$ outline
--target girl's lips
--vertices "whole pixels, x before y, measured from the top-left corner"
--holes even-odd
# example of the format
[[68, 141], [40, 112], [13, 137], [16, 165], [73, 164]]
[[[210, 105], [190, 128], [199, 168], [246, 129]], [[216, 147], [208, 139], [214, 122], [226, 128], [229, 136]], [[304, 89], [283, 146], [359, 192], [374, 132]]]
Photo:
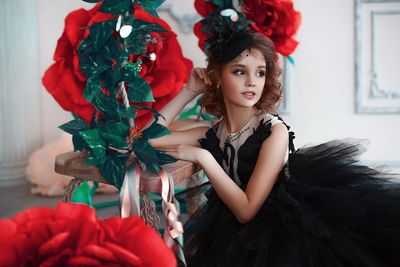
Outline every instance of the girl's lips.
[[242, 94], [245, 98], [250, 99], [254, 98], [256, 95], [256, 93], [252, 91], [245, 91], [247, 92], [243, 92]]

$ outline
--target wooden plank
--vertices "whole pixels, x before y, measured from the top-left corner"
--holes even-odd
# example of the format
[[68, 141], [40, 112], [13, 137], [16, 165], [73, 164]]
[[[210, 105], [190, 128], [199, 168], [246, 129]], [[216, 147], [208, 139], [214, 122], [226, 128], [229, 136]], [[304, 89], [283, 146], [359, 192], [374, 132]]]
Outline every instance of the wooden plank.
[[[69, 152], [56, 156], [55, 165], [55, 171], [60, 174], [74, 177], [81, 180], [85, 179], [104, 183], [108, 183], [102, 176], [99, 170], [96, 166], [87, 164], [84, 162], [88, 155], [87, 152], [76, 151], [74, 152]], [[201, 170], [198, 165], [187, 161], [176, 161], [178, 162], [163, 165], [162, 168], [172, 175], [175, 184], [179, 183], [183, 181]], [[159, 177], [145, 170], [141, 175], [140, 186], [140, 192], [161, 192], [161, 181]]]

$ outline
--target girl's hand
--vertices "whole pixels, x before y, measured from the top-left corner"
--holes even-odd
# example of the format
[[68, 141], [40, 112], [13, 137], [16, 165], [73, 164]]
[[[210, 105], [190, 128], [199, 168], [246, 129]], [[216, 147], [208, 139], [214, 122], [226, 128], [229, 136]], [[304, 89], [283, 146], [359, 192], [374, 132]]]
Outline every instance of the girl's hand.
[[203, 156], [205, 155], [203, 154], [208, 152], [208, 151], [204, 149], [197, 147], [186, 145], [173, 145], [171, 146], [161, 147], [160, 150], [163, 151], [168, 154], [177, 159], [181, 160], [190, 161], [195, 163], [198, 164]]
[[186, 84], [186, 88], [191, 92], [197, 95], [198, 95], [205, 91], [206, 86], [211, 84], [211, 81], [206, 72], [206, 68], [194, 68], [191, 72], [191, 74], [188, 83]]

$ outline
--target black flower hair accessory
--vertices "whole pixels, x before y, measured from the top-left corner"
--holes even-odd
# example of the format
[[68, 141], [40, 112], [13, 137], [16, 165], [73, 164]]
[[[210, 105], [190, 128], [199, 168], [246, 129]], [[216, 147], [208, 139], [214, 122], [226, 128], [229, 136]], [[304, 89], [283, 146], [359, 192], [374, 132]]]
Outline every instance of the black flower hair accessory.
[[232, 60], [253, 43], [254, 39], [254, 34], [246, 25], [242, 20], [233, 21], [231, 16], [226, 16], [216, 14], [203, 19], [204, 26], [203, 30], [210, 36], [205, 42], [205, 50], [208, 56], [212, 56], [216, 61], [218, 63], [226, 63]]

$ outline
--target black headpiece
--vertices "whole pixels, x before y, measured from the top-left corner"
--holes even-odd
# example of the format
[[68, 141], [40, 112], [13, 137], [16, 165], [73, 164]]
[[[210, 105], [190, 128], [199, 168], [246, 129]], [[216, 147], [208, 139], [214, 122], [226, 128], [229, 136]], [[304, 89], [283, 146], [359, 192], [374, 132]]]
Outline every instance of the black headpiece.
[[220, 15], [219, 13], [215, 13], [208, 16], [202, 20], [203, 25], [202, 29], [209, 37], [206, 41], [205, 46], [205, 50], [208, 56], [214, 57], [217, 63], [226, 63], [237, 57], [240, 53], [250, 46], [251, 46], [254, 41], [254, 33], [249, 28], [243, 20], [232, 21], [232, 17]]

